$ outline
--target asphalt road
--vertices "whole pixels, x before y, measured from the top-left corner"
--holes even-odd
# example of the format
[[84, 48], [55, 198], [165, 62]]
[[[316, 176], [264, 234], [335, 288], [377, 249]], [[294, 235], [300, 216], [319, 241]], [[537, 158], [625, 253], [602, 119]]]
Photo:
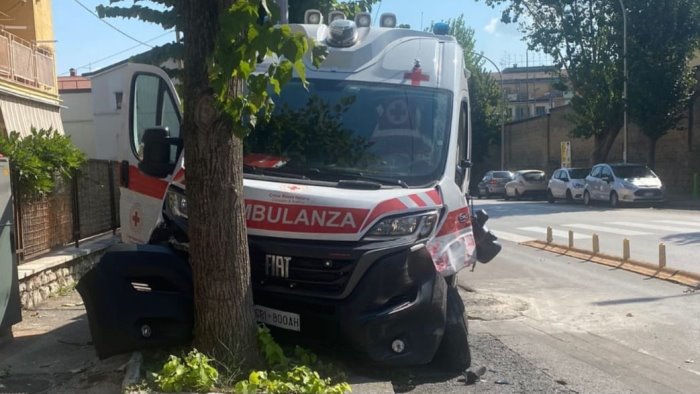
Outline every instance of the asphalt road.
[[601, 205], [589, 207], [561, 202], [550, 204], [545, 201], [522, 201], [486, 200], [474, 200], [475, 209], [485, 208], [491, 217], [488, 225], [501, 239], [518, 242], [536, 239], [545, 240], [547, 227], [552, 226], [555, 243], [568, 245], [568, 230], [574, 231], [574, 246], [586, 250], [592, 250], [592, 234], [598, 234], [601, 252], [615, 256], [622, 256], [622, 245], [625, 238], [630, 241], [631, 259], [654, 264], [658, 263], [659, 243], [664, 243], [666, 247], [667, 266], [673, 268], [700, 274], [700, 226], [700, 210], [688, 210], [660, 209], [634, 206], [614, 209]]

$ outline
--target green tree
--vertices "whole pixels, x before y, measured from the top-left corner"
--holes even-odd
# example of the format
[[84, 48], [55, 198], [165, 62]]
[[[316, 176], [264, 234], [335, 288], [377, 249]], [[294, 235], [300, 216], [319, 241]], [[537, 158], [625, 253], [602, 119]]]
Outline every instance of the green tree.
[[453, 36], [464, 50], [465, 65], [471, 73], [469, 81], [472, 133], [472, 161], [477, 164], [482, 163], [488, 155], [489, 145], [500, 143], [500, 128], [504, 112], [502, 94], [499, 84], [485, 67], [486, 61], [483, 54], [475, 51], [474, 29], [465, 25], [464, 15], [461, 15], [455, 19], [448, 19], [449, 34]]
[[696, 82], [694, 70], [690, 65], [690, 61], [696, 49], [700, 48], [700, 3], [696, 0], [636, 0], [625, 4], [629, 7], [628, 20], [628, 89], [629, 93], [628, 106], [631, 119], [649, 139], [647, 162], [650, 167], [655, 167], [655, 150], [657, 141], [677, 125], [686, 112]]
[[[273, 104], [269, 96], [270, 89], [278, 95], [283, 84], [291, 79], [294, 69], [303, 80], [306, 72], [302, 57], [312, 46], [315, 62], [321, 61], [323, 53], [302, 35], [293, 34], [288, 26], [278, 28], [273, 25], [279, 15], [278, 10], [268, 9], [265, 0], [203, 0], [197, 1], [155, 0], [161, 10], [147, 9], [136, 4], [128, 7], [100, 7], [101, 15], [139, 18], [168, 28], [175, 25], [184, 35], [183, 99], [185, 103], [183, 121], [184, 148], [187, 153], [187, 191], [189, 218], [190, 260], [192, 265], [195, 291], [195, 343], [204, 353], [224, 361], [232, 350], [244, 367], [260, 366], [261, 362], [256, 336], [257, 330], [254, 314], [244, 207], [242, 176], [243, 157], [242, 139], [255, 124], [258, 116], [269, 117]], [[274, 53], [281, 55], [279, 63], [272, 64], [264, 74], [254, 74], [259, 56]], [[273, 17], [263, 23], [261, 9]], [[114, 3], [126, 0], [110, 0]]]
[[501, 20], [505, 23], [518, 23], [527, 41], [529, 49], [541, 51], [552, 56], [562, 71], [561, 77], [575, 93], [571, 103], [573, 111], [571, 119], [574, 125], [572, 133], [575, 137], [595, 139], [590, 158], [591, 163], [605, 161], [623, 123], [622, 23], [615, 23], [621, 12], [618, 1], [580, 0], [483, 0], [488, 6], [506, 4]]

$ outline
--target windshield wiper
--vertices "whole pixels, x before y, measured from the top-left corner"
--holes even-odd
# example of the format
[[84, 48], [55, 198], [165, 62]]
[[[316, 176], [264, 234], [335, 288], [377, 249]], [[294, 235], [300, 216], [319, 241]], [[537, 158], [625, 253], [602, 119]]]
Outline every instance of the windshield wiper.
[[244, 164], [243, 168], [245, 173], [256, 175], [263, 175], [280, 177], [287, 178], [301, 179], [308, 180], [309, 178], [302, 174], [287, 172], [265, 168], [258, 167]]
[[[404, 188], [409, 188], [408, 184], [402, 180], [398, 179], [368, 175], [361, 172], [355, 172], [340, 170], [326, 168], [322, 169], [316, 168], [310, 168], [309, 172], [321, 175], [330, 175], [328, 174], [336, 175], [340, 177], [348, 177], [355, 181], [368, 181], [369, 184], [376, 183], [389, 186], [398, 186]], [[337, 183], [345, 182], [349, 182], [349, 180], [339, 179]], [[339, 187], [343, 187], [340, 184]]]

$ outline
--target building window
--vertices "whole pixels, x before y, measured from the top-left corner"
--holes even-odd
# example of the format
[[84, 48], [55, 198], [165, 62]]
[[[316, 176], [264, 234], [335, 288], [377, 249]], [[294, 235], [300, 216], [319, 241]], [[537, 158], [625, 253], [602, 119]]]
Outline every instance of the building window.
[[544, 106], [536, 106], [535, 109], [535, 114], [538, 116], [544, 115], [546, 110]]

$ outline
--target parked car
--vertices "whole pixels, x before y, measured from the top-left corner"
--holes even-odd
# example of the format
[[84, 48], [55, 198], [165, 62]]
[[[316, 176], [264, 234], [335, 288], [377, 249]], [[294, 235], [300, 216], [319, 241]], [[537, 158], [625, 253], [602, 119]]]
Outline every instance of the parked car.
[[590, 172], [591, 168], [560, 168], [553, 172], [548, 184], [547, 196], [548, 202], [552, 203], [559, 199], [564, 199], [569, 202], [576, 200], [582, 200], [586, 177]]
[[477, 186], [477, 197], [481, 198], [484, 197], [489, 198], [494, 195], [505, 195], [505, 184], [513, 179], [513, 174], [509, 171], [497, 171], [493, 170], [487, 172]]
[[615, 207], [624, 202], [662, 202], [665, 198], [665, 188], [657, 175], [649, 168], [641, 164], [610, 164], [604, 163], [593, 166], [591, 173], [585, 178], [584, 194], [583, 198], [586, 205], [590, 205], [594, 201], [604, 201], [609, 202], [610, 206]]
[[547, 181], [544, 171], [538, 170], [519, 170], [514, 175], [514, 179], [506, 184], [505, 187], [506, 194], [505, 195], [506, 200], [513, 198], [519, 200], [523, 197], [544, 197], [547, 189]]

